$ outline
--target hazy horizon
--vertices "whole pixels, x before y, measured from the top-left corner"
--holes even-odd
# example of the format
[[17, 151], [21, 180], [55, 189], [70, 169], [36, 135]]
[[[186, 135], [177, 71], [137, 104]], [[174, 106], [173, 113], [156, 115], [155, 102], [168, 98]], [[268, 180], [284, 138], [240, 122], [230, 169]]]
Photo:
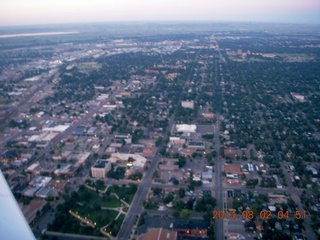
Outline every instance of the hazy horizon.
[[267, 1], [263, 0], [230, 0], [218, 1], [200, 0], [196, 1], [174, 0], [156, 0], [152, 1], [142, 0], [137, 1], [129, 0], [94, 0], [90, 1], [84, 0], [75, 1], [69, 0], [44, 1], [38, 0], [3, 0], [0, 4], [0, 26], [36, 25], [43, 24], [86, 23], [109, 22], [157, 22], [161, 21], [204, 22], [251, 22], [284, 23], [320, 24], [320, 0], [271, 0]]

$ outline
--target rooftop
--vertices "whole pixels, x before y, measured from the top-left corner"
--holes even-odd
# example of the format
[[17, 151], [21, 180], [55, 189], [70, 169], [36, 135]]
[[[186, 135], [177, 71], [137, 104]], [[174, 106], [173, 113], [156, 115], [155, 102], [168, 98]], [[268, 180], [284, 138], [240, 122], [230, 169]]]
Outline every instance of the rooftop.
[[105, 168], [106, 164], [107, 166], [108, 161], [106, 160], [99, 160], [94, 164], [93, 168]]

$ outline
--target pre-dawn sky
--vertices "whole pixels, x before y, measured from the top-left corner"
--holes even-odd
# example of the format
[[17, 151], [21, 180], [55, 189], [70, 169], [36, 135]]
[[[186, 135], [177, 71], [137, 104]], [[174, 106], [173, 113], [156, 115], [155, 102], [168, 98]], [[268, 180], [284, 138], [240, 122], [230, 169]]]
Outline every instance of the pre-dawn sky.
[[307, 23], [320, 23], [320, 0], [75, 0], [0, 0], [0, 25], [15, 25], [36, 24], [59, 23], [96, 22], [121, 21], [228, 21], [272, 22]]

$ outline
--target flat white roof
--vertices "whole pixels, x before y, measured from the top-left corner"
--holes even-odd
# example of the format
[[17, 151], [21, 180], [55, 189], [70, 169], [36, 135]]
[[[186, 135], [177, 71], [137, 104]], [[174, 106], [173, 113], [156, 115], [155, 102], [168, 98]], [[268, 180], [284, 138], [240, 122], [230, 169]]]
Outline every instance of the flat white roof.
[[79, 157], [79, 163], [81, 163], [81, 164], [85, 162], [90, 155], [90, 152], [86, 152], [82, 153], [78, 155]]
[[176, 126], [176, 130], [179, 132], [196, 132], [196, 128], [197, 128], [195, 124], [177, 124]]
[[57, 132], [63, 132], [70, 127], [67, 125], [58, 125], [54, 127], [46, 127], [42, 129], [42, 131], [46, 131]]
[[120, 153], [112, 153], [111, 156], [112, 158], [116, 158], [116, 159], [124, 161], [128, 161], [128, 160], [130, 157], [134, 159], [136, 161], [133, 161], [133, 167], [144, 167], [145, 164], [147, 160], [146, 158], [138, 154], [134, 154]]
[[39, 166], [39, 163], [33, 163], [33, 164], [29, 166], [26, 170], [27, 171], [33, 171], [35, 168]]

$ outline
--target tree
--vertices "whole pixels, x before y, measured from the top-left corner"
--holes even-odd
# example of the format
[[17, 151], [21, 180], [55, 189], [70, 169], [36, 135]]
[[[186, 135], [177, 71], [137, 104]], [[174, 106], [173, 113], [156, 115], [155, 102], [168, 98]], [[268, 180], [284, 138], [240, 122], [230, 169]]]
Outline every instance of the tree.
[[191, 211], [187, 209], [183, 209], [181, 212], [181, 217], [184, 218], [189, 218], [191, 215]]
[[177, 200], [173, 202], [173, 208], [176, 210], [180, 211], [185, 208], [185, 205], [183, 201], [181, 200]]
[[185, 192], [186, 192], [184, 188], [180, 188], [179, 191], [179, 197], [182, 198], [185, 196]]
[[184, 156], [180, 156], [178, 160], [178, 164], [179, 168], [181, 168], [185, 166], [186, 162], [186, 158]]
[[175, 177], [173, 180], [173, 184], [176, 185], [180, 184], [179, 183], [179, 182]]
[[249, 179], [246, 183], [246, 187], [251, 188], [255, 188], [258, 183], [258, 179]]
[[215, 240], [215, 231], [214, 233], [215, 226], [214, 221], [212, 221], [208, 229], [207, 234], [209, 240]]
[[166, 195], [164, 199], [164, 203], [168, 204], [169, 203], [174, 199], [174, 195], [171, 193], [170, 193]]
[[160, 195], [162, 191], [162, 189], [158, 187], [156, 187], [155, 189], [154, 187], [153, 194], [156, 196], [160, 196]]
[[206, 195], [196, 201], [195, 210], [195, 211], [200, 212], [210, 211], [213, 210], [216, 204], [216, 199], [211, 196]]
[[100, 179], [98, 180], [97, 180], [95, 184], [97, 189], [103, 189], [105, 186], [104, 181]]
[[178, 218], [180, 217], [180, 211], [174, 211], [173, 213], [173, 217], [177, 219]]
[[158, 137], [155, 143], [156, 147], [159, 147], [161, 145], [162, 141], [162, 137]]

